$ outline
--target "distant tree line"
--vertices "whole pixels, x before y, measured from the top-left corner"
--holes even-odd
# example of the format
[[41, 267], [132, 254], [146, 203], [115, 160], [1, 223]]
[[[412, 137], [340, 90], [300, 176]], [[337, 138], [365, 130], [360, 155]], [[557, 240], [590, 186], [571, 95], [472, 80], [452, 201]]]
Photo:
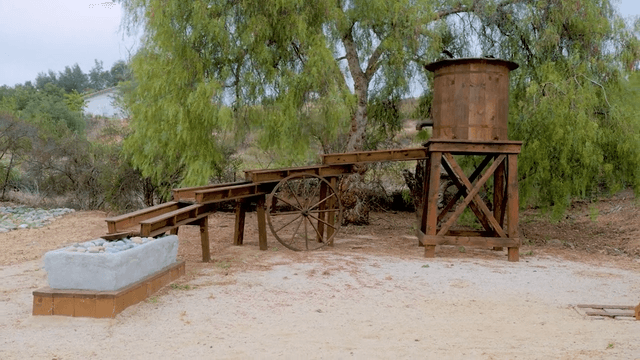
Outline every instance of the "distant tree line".
[[[44, 89], [47, 84], [52, 84], [62, 89], [67, 93], [76, 92], [81, 93], [97, 91], [118, 85], [118, 83], [128, 80], [130, 77], [130, 71], [126, 62], [122, 60], [116, 61], [109, 70], [105, 70], [103, 62], [95, 59], [94, 67], [87, 73], [84, 73], [77, 63], [72, 66], [65, 66], [64, 70], [57, 73], [51, 69], [46, 72], [40, 72], [35, 79], [35, 88], [39, 90]], [[28, 81], [24, 85], [33, 85]]]

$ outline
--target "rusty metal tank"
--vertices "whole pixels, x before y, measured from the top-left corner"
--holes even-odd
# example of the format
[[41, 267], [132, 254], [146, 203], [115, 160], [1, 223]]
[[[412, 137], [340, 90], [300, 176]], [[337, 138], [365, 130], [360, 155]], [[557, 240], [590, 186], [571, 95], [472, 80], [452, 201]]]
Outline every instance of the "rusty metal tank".
[[509, 94], [509, 72], [518, 68], [518, 64], [500, 59], [486, 58], [462, 58], [442, 60], [426, 65], [427, 70], [434, 72], [435, 78], [434, 83], [432, 108], [433, 126], [432, 139], [454, 139], [488, 141], [501, 140], [508, 140], [507, 130]]

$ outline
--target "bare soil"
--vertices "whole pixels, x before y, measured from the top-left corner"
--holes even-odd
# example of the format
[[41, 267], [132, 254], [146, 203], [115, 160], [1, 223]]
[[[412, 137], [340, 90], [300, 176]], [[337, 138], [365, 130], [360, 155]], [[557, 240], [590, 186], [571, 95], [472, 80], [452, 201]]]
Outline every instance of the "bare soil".
[[415, 214], [402, 212], [371, 213], [371, 225], [342, 227], [333, 247], [309, 253], [288, 251], [268, 233], [269, 251], [258, 251], [256, 213], [247, 214], [244, 246], [232, 246], [234, 214], [218, 212], [210, 216], [211, 262], [201, 263], [199, 227], [185, 226], [180, 229], [179, 257], [187, 261], [187, 275], [144, 302], [130, 307], [113, 320], [31, 316], [32, 291], [47, 284], [40, 257], [46, 252], [75, 242], [95, 239], [107, 231], [103, 212], [78, 212], [64, 216], [45, 228], [14, 231], [0, 235], [0, 358], [174, 358], [178, 357], [207, 358], [393, 358], [548, 358], [585, 359], [618, 358], [640, 359], [640, 321], [596, 320], [577, 313], [572, 306], [578, 303], [637, 305], [640, 299], [640, 216], [633, 193], [627, 192], [591, 203], [577, 202], [562, 221], [552, 222], [536, 209], [523, 210], [520, 221], [523, 244], [520, 263], [506, 262], [506, 251], [440, 246], [434, 259], [425, 259], [414, 235]]

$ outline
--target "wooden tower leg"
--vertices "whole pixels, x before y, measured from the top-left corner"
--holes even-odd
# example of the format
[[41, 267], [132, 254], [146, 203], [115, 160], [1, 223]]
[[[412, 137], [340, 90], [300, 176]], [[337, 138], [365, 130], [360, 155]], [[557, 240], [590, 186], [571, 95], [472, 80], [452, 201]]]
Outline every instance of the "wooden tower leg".
[[[508, 220], [507, 229], [508, 237], [511, 238], [519, 239], [518, 230], [519, 195], [518, 193], [517, 154], [508, 154], [507, 175], [507, 194], [508, 198], [507, 203]], [[518, 243], [518, 247], [508, 247], [508, 261], [516, 262], [519, 261], [519, 240]]]
[[[499, 165], [494, 174], [494, 186], [493, 207], [493, 211], [494, 217], [502, 228], [504, 225], [503, 218], [504, 207], [503, 207], [505, 195], [505, 174], [506, 170], [505, 161]], [[493, 250], [498, 251], [503, 251], [503, 247], [493, 247]]]
[[266, 202], [265, 195], [258, 196], [257, 206], [257, 210], [259, 241], [259, 250], [267, 250], [268, 248], [267, 244], [266, 225], [265, 202]]
[[200, 221], [200, 233], [201, 237], [202, 255], [203, 262], [210, 262], [210, 244], [208, 232], [208, 216], [204, 216]]
[[[437, 223], [438, 213], [437, 215], [438, 192], [440, 185], [440, 175], [442, 152], [431, 152], [429, 168], [428, 185], [424, 184], [428, 189], [427, 196], [425, 200], [422, 216], [423, 222], [422, 227], [425, 227], [425, 235], [437, 235]], [[430, 245], [425, 243], [425, 257], [431, 258], [435, 256], [435, 245]]]
[[234, 245], [238, 246], [243, 244], [244, 231], [246, 214], [246, 210], [248, 202], [243, 199], [236, 200], [235, 218], [234, 241]]

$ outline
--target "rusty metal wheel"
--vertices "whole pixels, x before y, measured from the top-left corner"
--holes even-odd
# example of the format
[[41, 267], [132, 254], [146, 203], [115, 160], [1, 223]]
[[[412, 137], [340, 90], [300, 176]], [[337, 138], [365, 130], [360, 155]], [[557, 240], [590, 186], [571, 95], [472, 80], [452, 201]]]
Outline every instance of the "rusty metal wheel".
[[280, 181], [273, 190], [267, 200], [267, 221], [274, 237], [283, 245], [292, 250], [298, 251], [315, 250], [331, 243], [339, 229], [342, 219], [342, 208], [340, 200], [333, 186], [325, 179], [313, 174], [294, 174]]

